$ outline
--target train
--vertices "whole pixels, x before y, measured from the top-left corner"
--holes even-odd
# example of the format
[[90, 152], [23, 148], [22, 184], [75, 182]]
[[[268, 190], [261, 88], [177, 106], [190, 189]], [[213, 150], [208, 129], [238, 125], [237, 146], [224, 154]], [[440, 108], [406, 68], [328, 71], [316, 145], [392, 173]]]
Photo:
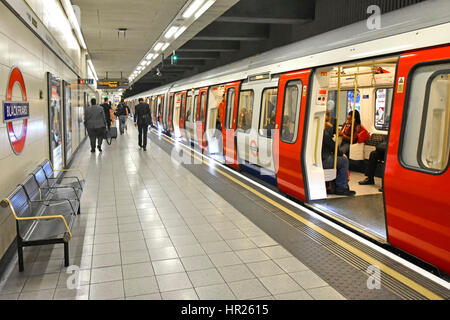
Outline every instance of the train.
[[[425, 4], [422, 10], [403, 10], [404, 18], [397, 13], [382, 15], [383, 29], [369, 30], [363, 21], [279, 48], [126, 98], [132, 109], [141, 97], [149, 103], [155, 129], [221, 161], [230, 168], [247, 171], [257, 179], [265, 180], [280, 192], [376, 242], [406, 253], [424, 265], [436, 267], [442, 274], [450, 275], [450, 174], [449, 170], [450, 136], [450, 6], [445, 2], [441, 13], [428, 12]], [[329, 193], [327, 187], [336, 177], [336, 166], [324, 170], [322, 160], [322, 147], [326, 113], [337, 119], [334, 130], [344, 123], [348, 114], [354, 119], [355, 110], [360, 114], [361, 124], [370, 133], [371, 138], [351, 144], [348, 157], [350, 163], [349, 186], [357, 192], [355, 196], [340, 196]], [[358, 184], [364, 177], [364, 169], [378, 144], [384, 141], [388, 145], [384, 157], [378, 161], [375, 185]]]

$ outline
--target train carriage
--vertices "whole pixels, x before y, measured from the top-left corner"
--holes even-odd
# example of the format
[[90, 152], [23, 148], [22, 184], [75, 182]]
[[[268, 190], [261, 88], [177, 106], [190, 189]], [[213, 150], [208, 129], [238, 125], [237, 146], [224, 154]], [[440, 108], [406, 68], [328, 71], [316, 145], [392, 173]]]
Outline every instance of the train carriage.
[[[280, 191], [295, 198], [322, 214], [375, 241], [393, 246], [450, 274], [450, 174], [448, 170], [450, 147], [450, 31], [449, 7], [431, 21], [419, 18], [399, 23], [395, 15], [384, 15], [383, 30], [370, 32], [360, 23], [321, 35], [179, 81], [164, 88], [168, 105], [161, 121], [172, 137], [197, 146], [201, 152], [217, 158], [227, 165], [239, 170], [247, 170], [259, 178], [270, 182]], [[356, 196], [349, 197], [328, 193], [327, 186], [337, 177], [337, 154], [331, 168], [324, 169], [322, 161], [322, 146], [326, 112], [334, 119], [335, 141], [339, 142], [339, 128], [349, 115], [353, 131], [356, 113], [360, 115], [361, 124], [370, 134], [370, 138], [350, 144], [348, 152], [350, 187], [356, 189]], [[359, 185], [371, 154], [383, 140], [387, 145], [386, 155], [379, 162], [374, 185]], [[141, 94], [156, 97], [160, 88]], [[214, 133], [218, 118], [222, 129], [219, 134]], [[431, 16], [426, 11], [422, 16]]]

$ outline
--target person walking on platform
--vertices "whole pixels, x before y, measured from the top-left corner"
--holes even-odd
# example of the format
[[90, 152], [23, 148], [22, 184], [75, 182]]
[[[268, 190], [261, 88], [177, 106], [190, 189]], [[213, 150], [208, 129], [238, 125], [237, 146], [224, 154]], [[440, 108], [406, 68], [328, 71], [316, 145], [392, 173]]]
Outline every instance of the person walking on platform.
[[118, 106], [116, 110], [116, 114], [119, 118], [119, 123], [120, 133], [121, 135], [124, 134], [124, 130], [126, 126], [126, 122], [128, 118], [128, 115], [130, 111], [129, 108], [125, 103], [123, 99], [122, 99]]
[[101, 148], [103, 139], [105, 135], [106, 127], [107, 124], [105, 116], [104, 109], [98, 105], [96, 99], [92, 97], [91, 102], [91, 106], [86, 109], [85, 118], [85, 126], [87, 130], [90, 141], [91, 147], [91, 152], [93, 153], [95, 152], [96, 140], [98, 139], [97, 149], [102, 152]]
[[139, 135], [138, 136], [138, 141], [139, 147], [146, 151], [147, 141], [147, 135], [148, 127], [151, 122], [150, 105], [144, 102], [143, 97], [138, 99], [139, 104], [135, 108], [134, 120], [135, 126], [138, 126]]
[[111, 119], [110, 110], [112, 109], [110, 104], [108, 102], [108, 98], [104, 98], [104, 102], [105, 103], [101, 104], [101, 108], [102, 107], [104, 111], [105, 117], [107, 124], [108, 131], [110, 130], [111, 124]]

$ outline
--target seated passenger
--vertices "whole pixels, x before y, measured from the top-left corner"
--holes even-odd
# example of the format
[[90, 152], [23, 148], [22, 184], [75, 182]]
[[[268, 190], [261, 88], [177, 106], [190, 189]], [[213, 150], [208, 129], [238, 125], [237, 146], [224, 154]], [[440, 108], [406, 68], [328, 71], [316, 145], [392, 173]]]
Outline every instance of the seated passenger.
[[238, 129], [246, 130], [246, 110], [244, 109], [239, 112], [238, 125]]
[[377, 165], [378, 161], [382, 161], [384, 160], [387, 147], [387, 142], [381, 142], [376, 146], [376, 150], [372, 151], [370, 154], [369, 163], [367, 171], [367, 178], [364, 180], [359, 182], [360, 185], [371, 185], [375, 184], [374, 178]]
[[293, 140], [294, 134], [294, 122], [290, 120], [290, 118], [289, 117], [285, 117], [283, 125], [282, 130], [281, 138], [283, 141], [290, 142]]
[[[334, 131], [333, 130], [333, 126], [330, 121], [330, 116], [327, 111], [325, 121], [326, 119], [323, 139], [322, 152], [322, 161], [324, 169], [330, 169], [334, 168], [334, 163], [335, 143], [333, 140]], [[344, 156], [340, 156], [338, 153], [336, 170], [337, 168], [337, 173], [335, 182], [336, 186], [336, 195], [342, 195], [351, 196], [355, 195], [355, 191], [350, 190], [348, 184], [348, 176], [349, 160]]]
[[[350, 144], [351, 135], [352, 117], [353, 111], [349, 111], [347, 118], [338, 134], [342, 137], [342, 142], [339, 148], [340, 152], [345, 155], [349, 156]], [[355, 111], [354, 121], [353, 140], [352, 144], [361, 143], [370, 138], [370, 135], [366, 129], [361, 125], [361, 121], [360, 114], [356, 109]]]
[[269, 120], [269, 122], [267, 126], [267, 137], [270, 138], [273, 136], [272, 133], [272, 132], [275, 128], [276, 115], [274, 111], [273, 111]]

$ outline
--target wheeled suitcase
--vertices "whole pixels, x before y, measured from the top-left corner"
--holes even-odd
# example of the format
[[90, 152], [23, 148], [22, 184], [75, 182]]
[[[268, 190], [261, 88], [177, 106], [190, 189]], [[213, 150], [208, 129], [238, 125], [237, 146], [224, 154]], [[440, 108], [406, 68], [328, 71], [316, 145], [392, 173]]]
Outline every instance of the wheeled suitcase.
[[117, 139], [118, 134], [117, 129], [116, 127], [111, 127], [108, 132], [107, 130], [106, 137], [106, 141], [108, 144], [109, 146], [111, 143], [113, 138], [116, 139]]

